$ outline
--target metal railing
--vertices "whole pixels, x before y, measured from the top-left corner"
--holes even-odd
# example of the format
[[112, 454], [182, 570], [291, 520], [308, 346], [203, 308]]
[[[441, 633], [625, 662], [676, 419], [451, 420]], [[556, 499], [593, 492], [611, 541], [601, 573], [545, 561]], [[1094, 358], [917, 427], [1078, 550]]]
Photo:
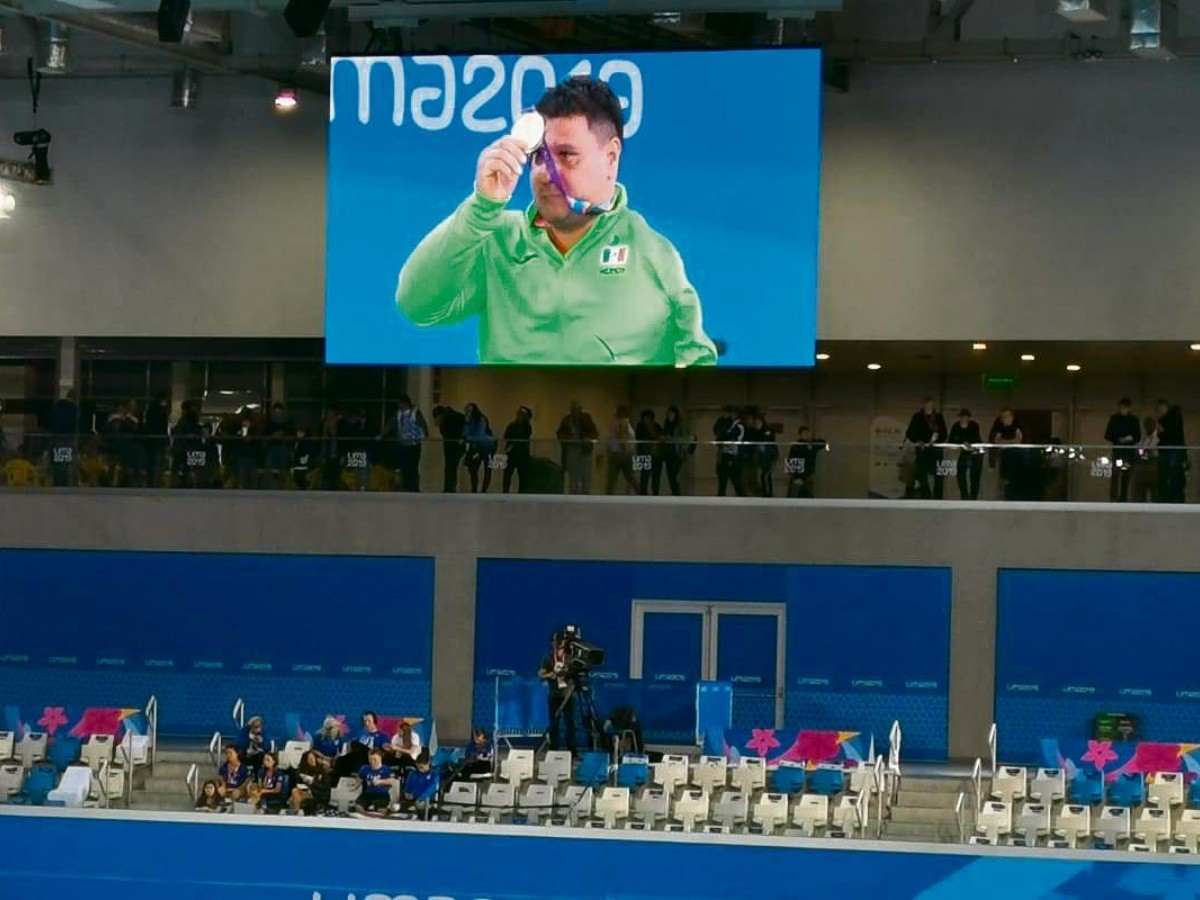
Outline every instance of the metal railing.
[[974, 763], [971, 775], [971, 779], [976, 815], [982, 810], [983, 803], [982, 782], [982, 760], [977, 758]]
[[245, 727], [245, 703], [240, 697], [235, 703], [232, 709], [232, 718], [239, 730]]
[[987, 740], [990, 754], [991, 772], [994, 780], [998, 770], [997, 750], [998, 744], [998, 732], [996, 723], [992, 723], [989, 729]]
[[1142, 502], [1200, 502], [1200, 492], [1185, 479], [1188, 461], [1196, 447], [1151, 445], [1115, 448], [1107, 444], [913, 444], [892, 436], [868, 441], [865, 425], [862, 440], [834, 442], [783, 435], [776, 442], [616, 438], [505, 440], [501, 435], [475, 439], [405, 441], [390, 437], [245, 437], [239, 434], [196, 434], [159, 437], [114, 434], [58, 435], [26, 434], [19, 454], [0, 457], [0, 486], [29, 487], [186, 488], [264, 490], [574, 493], [713, 495], [723, 493], [794, 498], [957, 498], [961, 494], [985, 499], [1105, 501], [1115, 497]]
[[156, 695], [152, 695], [147, 703], [145, 710], [148, 719], [149, 743], [150, 748], [148, 761], [151, 773], [153, 773], [157, 758], [158, 730], [158, 703]]
[[872, 777], [873, 790], [877, 799], [876, 838], [882, 838], [884, 823], [885, 813], [890, 807], [890, 800], [885, 809], [885, 796], [887, 792], [886, 776], [882, 757], [877, 756], [874, 763]]
[[191, 764], [185, 776], [185, 783], [188, 789], [189, 795], [193, 804], [197, 802], [199, 795], [199, 772], [197, 764]]
[[213, 735], [208, 744], [208, 753], [214, 770], [219, 769], [221, 758], [223, 754], [223, 739], [220, 731], [216, 731]]
[[960, 792], [957, 797], [955, 805], [955, 814], [959, 835], [959, 843], [966, 843], [967, 839], [965, 816], [965, 792]]

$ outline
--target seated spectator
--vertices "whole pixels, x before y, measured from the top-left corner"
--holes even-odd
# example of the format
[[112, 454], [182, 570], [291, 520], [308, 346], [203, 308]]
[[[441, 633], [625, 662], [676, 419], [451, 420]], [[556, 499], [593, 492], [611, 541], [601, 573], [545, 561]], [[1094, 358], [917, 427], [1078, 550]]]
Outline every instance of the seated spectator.
[[335, 779], [356, 773], [367, 763], [369, 751], [374, 750], [390, 753], [389, 739], [378, 727], [378, 716], [372, 711], [365, 711], [362, 715], [363, 728], [356, 740], [349, 745], [335, 764]]
[[266, 811], [277, 812], [282, 808], [285, 799], [284, 795], [286, 776], [277, 766], [276, 755], [268, 751], [262, 756], [262, 766], [260, 770], [257, 783], [260, 790], [260, 807]]
[[488, 775], [492, 773], [493, 748], [490, 737], [485, 729], [481, 727], [476, 727], [473, 732], [472, 739], [466, 749], [464, 762], [459, 771], [461, 777], [465, 779]]
[[372, 815], [385, 813], [390, 805], [390, 789], [399, 782], [392, 768], [383, 765], [382, 751], [373, 748], [368, 754], [368, 764], [359, 769], [358, 776], [362, 784], [362, 792], [357, 802], [360, 811]]
[[221, 795], [221, 785], [216, 779], [208, 779], [203, 785], [195, 804], [195, 810], [203, 812], [221, 812], [225, 800]]
[[390, 748], [394, 756], [395, 763], [402, 771], [413, 767], [422, 750], [422, 743], [420, 738], [408, 721], [402, 720], [390, 744]]
[[[255, 813], [259, 813], [263, 811], [262, 802], [262, 790], [257, 782], [251, 781], [246, 784], [246, 794], [245, 801], [251, 808], [251, 812]], [[237, 811], [236, 805], [234, 810]]]
[[332, 760], [341, 755], [344, 742], [340, 723], [336, 717], [330, 715], [325, 718], [321, 728], [313, 738], [313, 750], [321, 757], [326, 760]]
[[431, 808], [436, 800], [440, 787], [439, 773], [432, 769], [429, 751], [425, 749], [420, 752], [415, 761], [415, 768], [410, 770], [404, 782], [404, 793], [406, 801], [414, 806], [418, 817], [424, 820], [429, 818]]
[[242, 799], [246, 796], [247, 785], [251, 778], [251, 771], [241, 760], [238, 748], [231, 746], [225, 749], [226, 760], [220, 767], [218, 771], [226, 798], [232, 801]]
[[300, 765], [290, 773], [293, 786], [288, 804], [291, 809], [301, 810], [307, 815], [312, 815], [329, 805], [331, 793], [330, 771], [328, 763], [315, 750], [309, 750], [303, 755]]
[[265, 749], [265, 740], [263, 730], [263, 719], [259, 716], [253, 716], [248, 721], [235, 744], [243, 761], [252, 771], [257, 772], [262, 766]]

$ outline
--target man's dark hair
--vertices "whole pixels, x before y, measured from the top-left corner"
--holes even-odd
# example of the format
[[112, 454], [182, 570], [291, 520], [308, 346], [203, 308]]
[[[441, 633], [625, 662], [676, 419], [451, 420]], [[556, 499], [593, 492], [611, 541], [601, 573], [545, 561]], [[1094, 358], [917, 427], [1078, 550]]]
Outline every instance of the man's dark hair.
[[412, 404], [411, 397], [406, 394], [402, 394], [398, 399], [398, 405], [403, 406], [411, 406]]
[[624, 122], [619, 102], [607, 84], [597, 79], [585, 76], [575, 76], [564, 81], [549, 90], [536, 105], [536, 109], [545, 119], [585, 116], [591, 129], [610, 130], [623, 144], [624, 136]]
[[1132, 401], [1127, 397], [1121, 397], [1118, 402], [1118, 406], [1123, 406], [1132, 407]]

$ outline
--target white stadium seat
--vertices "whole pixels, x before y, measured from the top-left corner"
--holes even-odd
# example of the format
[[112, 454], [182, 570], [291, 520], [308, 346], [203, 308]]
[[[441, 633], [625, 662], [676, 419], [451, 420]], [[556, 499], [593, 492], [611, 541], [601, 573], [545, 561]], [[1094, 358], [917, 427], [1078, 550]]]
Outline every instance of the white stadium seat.
[[1010, 804], [1017, 800], [1025, 799], [1027, 795], [1027, 771], [1024, 767], [1002, 766], [997, 771], [992, 781], [991, 796], [994, 800], [1004, 803]]
[[772, 834], [778, 828], [786, 827], [788, 820], [788, 795], [779, 793], [762, 793], [754, 804], [752, 816], [752, 821], [762, 829], [763, 834]]
[[823, 795], [809, 794], [803, 794], [793, 807], [792, 818], [792, 823], [801, 830], [805, 836], [811, 836], [827, 828], [829, 823], [829, 798]]
[[90, 768], [94, 772], [98, 772], [104, 762], [111, 762], [113, 755], [114, 740], [112, 735], [102, 734], [93, 734], [81, 748], [81, 758]]
[[735, 768], [730, 773], [730, 782], [733, 787], [745, 794], [751, 794], [756, 791], [765, 789], [766, 783], [766, 761], [759, 757], [742, 757]]
[[1147, 788], [1147, 796], [1148, 802], [1157, 806], [1161, 809], [1169, 809], [1173, 807], [1183, 805], [1185, 787], [1183, 774], [1179, 772], [1158, 772], [1153, 775], [1153, 779]]
[[630, 812], [630, 793], [628, 788], [609, 786], [605, 786], [595, 801], [594, 816], [602, 822], [605, 828], [615, 828], [618, 821], [628, 819]]
[[1030, 784], [1029, 797], [1034, 800], [1048, 805], [1054, 802], [1064, 800], [1066, 795], [1066, 788], [1065, 773], [1063, 769], [1039, 768]]
[[554, 814], [556, 790], [554, 785], [541, 783], [530, 783], [520, 795], [519, 811], [531, 821], [536, 823]]
[[571, 751], [557, 750], [549, 750], [545, 755], [538, 769], [538, 779], [554, 786], [571, 781], [573, 766], [573, 760]]
[[658, 822], [667, 820], [670, 811], [671, 795], [662, 787], [649, 787], [640, 791], [634, 801], [634, 812], [637, 818], [651, 826]]
[[516, 806], [516, 794], [517, 784], [513, 782], [492, 782], [485, 787], [480, 804], [480, 811], [488, 814], [488, 821], [492, 823], [498, 823], [502, 816], [511, 814]]
[[1192, 809], [1185, 809], [1181, 811], [1179, 820], [1175, 828], [1174, 840], [1185, 848], [1195, 852], [1200, 841], [1200, 810]]
[[1012, 830], [1012, 806], [1008, 803], [997, 801], [985, 801], [983, 808], [978, 815], [975, 828], [978, 833], [987, 837], [992, 844], [998, 844], [1000, 837], [1010, 834]]
[[54, 805], [60, 804], [69, 807], [83, 807], [91, 791], [92, 785], [92, 771], [87, 765], [73, 765], [67, 767], [64, 771], [57, 787], [48, 793], [46, 798], [47, 804]]
[[662, 760], [654, 765], [654, 783], [663, 787], [669, 795], [673, 795], [677, 789], [687, 784], [689, 772], [688, 758], [683, 755], [674, 755], [668, 754], [663, 756]]
[[1169, 808], [1159, 808], [1147, 807], [1142, 809], [1137, 821], [1137, 830], [1134, 835], [1139, 841], [1148, 845], [1152, 851], [1157, 852], [1159, 843], [1169, 843], [1171, 835], [1171, 814]]
[[535, 754], [533, 750], [523, 749], [510, 749], [500, 764], [500, 778], [517, 785], [525, 781], [533, 780], [535, 773]]
[[1085, 840], [1091, 837], [1091, 807], [1084, 805], [1067, 804], [1060, 810], [1054, 832], [1056, 836], [1066, 841], [1072, 846], [1076, 846], [1080, 840]]
[[1131, 834], [1131, 813], [1128, 807], [1104, 806], [1097, 820], [1095, 826], [1094, 836], [1105, 843], [1115, 847], [1121, 841], [1129, 841]]
[[1015, 830], [1025, 839], [1026, 845], [1031, 847], [1036, 846], [1040, 838], [1048, 837], [1051, 831], [1051, 803], [1027, 801], [1021, 805], [1015, 824]]
[[693, 770], [691, 783], [713, 796], [728, 784], [728, 762], [724, 757], [716, 756], [702, 756]]
[[694, 790], [690, 789], [684, 791], [681, 797], [675, 804], [672, 819], [681, 824], [683, 831], [694, 831], [698, 823], [703, 823], [709, 818], [710, 810], [710, 799], [708, 794], [701, 790]]
[[473, 814], [477, 809], [479, 797], [478, 784], [470, 781], [466, 782], [459, 781], [451, 784], [443, 799], [443, 806], [449, 810], [453, 821], [460, 821], [465, 814]]
[[712, 818], [723, 825], [732, 830], [746, 822], [749, 812], [749, 796], [742, 792], [734, 790], [724, 790], [712, 806]]

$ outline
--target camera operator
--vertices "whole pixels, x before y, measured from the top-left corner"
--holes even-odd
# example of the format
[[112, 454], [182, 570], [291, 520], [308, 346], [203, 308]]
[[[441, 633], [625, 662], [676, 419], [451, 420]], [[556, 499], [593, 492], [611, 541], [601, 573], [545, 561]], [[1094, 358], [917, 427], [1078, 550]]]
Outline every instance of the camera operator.
[[[575, 707], [571, 677], [568, 672], [566, 638], [562, 633], [555, 633], [551, 640], [551, 652], [543, 659], [537, 677], [546, 682], [548, 689], [548, 708], [550, 720], [548, 732], [550, 749], [555, 750], [567, 749], [573, 752], [576, 748]], [[560, 742], [560, 726], [565, 724], [566, 747]]]

